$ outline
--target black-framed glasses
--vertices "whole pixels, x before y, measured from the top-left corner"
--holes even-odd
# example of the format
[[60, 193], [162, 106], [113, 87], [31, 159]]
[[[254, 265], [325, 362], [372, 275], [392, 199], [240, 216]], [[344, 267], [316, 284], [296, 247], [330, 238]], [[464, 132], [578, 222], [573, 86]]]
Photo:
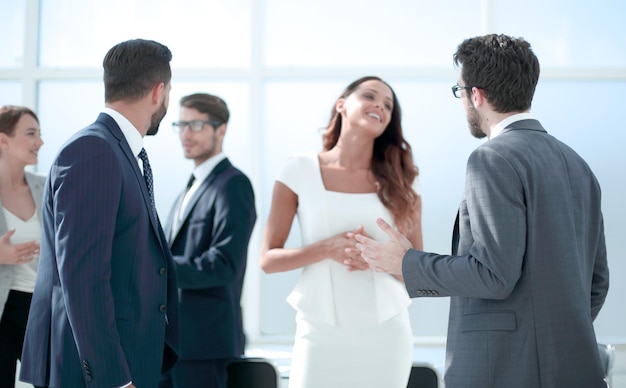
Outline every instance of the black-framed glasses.
[[474, 87], [472, 86], [461, 86], [457, 84], [456, 84], [451, 87], [453, 95], [457, 98], [461, 98], [462, 94], [461, 91], [464, 90], [470, 90]]
[[205, 125], [210, 125], [216, 128], [222, 123], [216, 120], [192, 120], [190, 121], [180, 121], [172, 123], [172, 129], [177, 133], [183, 132], [186, 127], [193, 132], [199, 132], [203, 130]]

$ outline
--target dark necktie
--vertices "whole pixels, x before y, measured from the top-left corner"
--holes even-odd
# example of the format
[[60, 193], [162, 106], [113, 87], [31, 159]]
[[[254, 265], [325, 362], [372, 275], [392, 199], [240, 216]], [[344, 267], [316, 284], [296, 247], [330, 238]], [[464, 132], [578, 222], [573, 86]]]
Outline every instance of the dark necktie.
[[195, 180], [195, 177], [192, 173], [190, 177], [190, 178], [187, 184], [186, 188], [187, 192], [191, 187], [193, 184]]
[[143, 165], [144, 178], [146, 182], [150, 197], [152, 209], [156, 220], [157, 216], [154, 199], [153, 184], [153, 177], [152, 173], [147, 154], [144, 147], [138, 155], [142, 161]]

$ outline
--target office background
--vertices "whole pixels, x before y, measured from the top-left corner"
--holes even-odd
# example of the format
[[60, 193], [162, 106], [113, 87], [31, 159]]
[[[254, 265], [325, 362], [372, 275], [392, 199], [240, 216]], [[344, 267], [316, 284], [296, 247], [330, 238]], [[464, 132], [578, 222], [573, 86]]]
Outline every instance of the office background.
[[[102, 60], [109, 47], [130, 38], [150, 38], [167, 45], [173, 51], [173, 75], [169, 109], [157, 136], [145, 140], [155, 175], [156, 204], [162, 220], [192, 171], [192, 163], [183, 157], [177, 135], [171, 129], [171, 122], [177, 119], [179, 97], [194, 92], [209, 92], [223, 97], [231, 108], [231, 119], [225, 141], [225, 152], [252, 180], [257, 198], [258, 221], [252, 237], [244, 295], [245, 325], [252, 344], [290, 343], [295, 329], [294, 312], [284, 301], [300, 272], [266, 275], [258, 269], [258, 254], [275, 176], [283, 161], [290, 153], [321, 149], [320, 129], [325, 126], [336, 97], [349, 82], [363, 75], [380, 75], [394, 87], [402, 107], [405, 135], [412, 145], [422, 187], [424, 244], [426, 250], [448, 253], [453, 222], [463, 190], [465, 163], [470, 152], [483, 141], [470, 136], [460, 101], [453, 97], [449, 87], [458, 81], [451, 56], [462, 39], [487, 33], [504, 33], [525, 38], [532, 44], [543, 69], [531, 111], [551, 133], [575, 148], [595, 170], [603, 190], [603, 204], [612, 288], [595, 325], [599, 341], [617, 344], [618, 358], [626, 345], [626, 309], [622, 300], [626, 292], [626, 261], [623, 253], [626, 187], [626, 130], [624, 122], [626, 83], [626, 3], [620, 0], [528, 0], [523, 2], [503, 0], [188, 0], [0, 0], [0, 22], [4, 38], [0, 46], [0, 104], [28, 105], [39, 114], [44, 142], [35, 171], [46, 173], [59, 147], [73, 133], [93, 121], [103, 106]], [[444, 346], [447, 324], [448, 298], [413, 299], [411, 314], [416, 346]], [[614, 369], [618, 381], [626, 382], [626, 365], [618, 363]], [[287, 244], [294, 246], [300, 242], [297, 221]]]

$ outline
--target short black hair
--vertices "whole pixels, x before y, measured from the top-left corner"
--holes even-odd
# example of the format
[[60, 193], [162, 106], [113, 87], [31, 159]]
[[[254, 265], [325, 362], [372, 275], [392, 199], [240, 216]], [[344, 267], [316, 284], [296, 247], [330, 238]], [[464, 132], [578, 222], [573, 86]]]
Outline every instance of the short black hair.
[[105, 95], [105, 102], [112, 102], [124, 100], [135, 101], [145, 96], [156, 84], [163, 83], [167, 84], [171, 79], [171, 73], [170, 62], [172, 58], [171, 51], [164, 45], [151, 40], [134, 39], [119, 43], [110, 49], [103, 60]]

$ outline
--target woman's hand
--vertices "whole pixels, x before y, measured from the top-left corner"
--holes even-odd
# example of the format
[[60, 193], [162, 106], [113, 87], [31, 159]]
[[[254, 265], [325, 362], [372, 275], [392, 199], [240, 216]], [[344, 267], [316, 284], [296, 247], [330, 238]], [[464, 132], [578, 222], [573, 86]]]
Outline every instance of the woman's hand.
[[355, 233], [364, 233], [363, 227], [361, 225], [357, 230], [340, 233], [325, 240], [320, 241], [319, 243], [323, 250], [321, 257], [326, 258], [331, 258], [336, 261], [347, 266], [349, 271], [358, 270], [364, 270], [368, 269], [368, 265], [360, 256], [360, 252], [356, 247], [357, 242], [354, 238]]
[[364, 226], [359, 226], [356, 230], [347, 233], [347, 236], [350, 240], [352, 245], [344, 250], [348, 257], [342, 262], [348, 267], [348, 271], [361, 271], [369, 269], [369, 265], [361, 256], [360, 250], [356, 248], [357, 241], [354, 236], [358, 234], [363, 235], [370, 237], [364, 230]]
[[11, 244], [10, 240], [11, 236], [15, 233], [15, 229], [12, 229], [0, 237], [0, 264], [7, 265], [23, 264], [32, 261], [39, 253], [39, 243], [36, 241], [32, 241], [19, 244]]

